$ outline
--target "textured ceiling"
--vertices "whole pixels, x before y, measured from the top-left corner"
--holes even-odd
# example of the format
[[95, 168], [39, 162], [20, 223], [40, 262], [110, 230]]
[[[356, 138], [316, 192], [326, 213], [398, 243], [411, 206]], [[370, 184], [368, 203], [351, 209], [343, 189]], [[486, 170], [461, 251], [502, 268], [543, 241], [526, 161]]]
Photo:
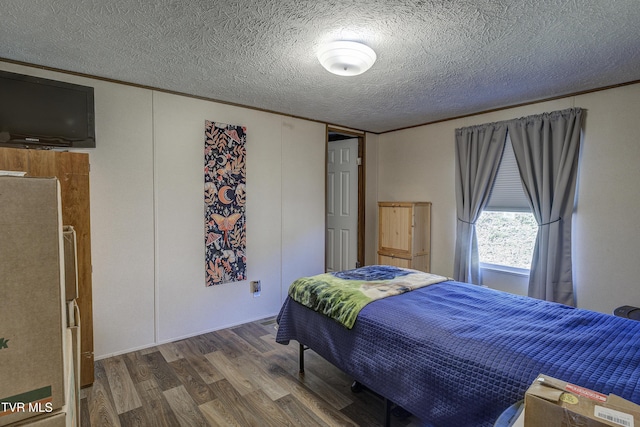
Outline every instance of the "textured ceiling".
[[[1, 0], [0, 5], [0, 58], [70, 71], [224, 101], [373, 132], [381, 132], [575, 92], [640, 80], [640, 0], [262, 0], [252, 1], [230, 0]], [[316, 51], [322, 43], [340, 39], [360, 41], [375, 49], [378, 59], [371, 69], [360, 76], [342, 77], [329, 74], [316, 60]]]

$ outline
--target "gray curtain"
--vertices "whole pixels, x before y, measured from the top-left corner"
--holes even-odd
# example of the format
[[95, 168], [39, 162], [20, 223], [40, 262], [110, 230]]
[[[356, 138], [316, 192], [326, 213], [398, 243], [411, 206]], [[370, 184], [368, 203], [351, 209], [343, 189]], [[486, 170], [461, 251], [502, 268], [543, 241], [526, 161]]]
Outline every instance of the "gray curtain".
[[456, 129], [456, 183], [457, 226], [454, 265], [454, 279], [463, 282], [481, 284], [481, 279], [475, 223], [489, 199], [490, 192], [494, 181], [504, 148], [507, 130], [507, 125], [503, 122]]
[[532, 297], [575, 306], [572, 274], [571, 239], [572, 217], [574, 206], [582, 121], [582, 109], [569, 109], [560, 111], [508, 121], [508, 128], [525, 193], [529, 200], [536, 220], [539, 226], [531, 267], [528, 294]]

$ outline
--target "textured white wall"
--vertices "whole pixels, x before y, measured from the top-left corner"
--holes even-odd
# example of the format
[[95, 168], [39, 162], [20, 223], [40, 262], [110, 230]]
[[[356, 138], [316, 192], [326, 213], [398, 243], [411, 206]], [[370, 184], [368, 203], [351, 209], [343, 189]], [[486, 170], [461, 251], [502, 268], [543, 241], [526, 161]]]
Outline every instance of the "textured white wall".
[[[456, 128], [520, 117], [573, 107], [581, 107], [587, 110], [579, 176], [577, 209], [574, 218], [574, 279], [579, 307], [610, 313], [615, 307], [627, 304], [640, 306], [640, 266], [637, 255], [640, 251], [640, 222], [636, 219], [640, 208], [637, 185], [640, 180], [640, 121], [636, 118], [640, 107], [640, 84], [618, 88], [439, 123], [380, 135], [379, 150], [378, 200], [423, 200], [432, 202], [432, 272], [452, 276], [455, 238], [454, 133]], [[499, 289], [517, 292], [521, 287], [516, 277], [497, 277], [491, 273], [485, 277], [485, 284]]]
[[454, 147], [452, 141], [453, 133], [450, 121], [442, 124], [436, 124], [380, 135], [379, 140], [379, 158], [378, 201], [432, 201], [431, 248], [431, 272], [451, 277], [453, 269], [453, 247], [455, 239], [455, 204], [454, 181]]
[[152, 101], [151, 92], [104, 82], [76, 80], [77, 82], [95, 87], [96, 121], [96, 137], [99, 145], [94, 149], [88, 150], [90, 164], [91, 218], [94, 348], [94, 352], [97, 357], [112, 351], [149, 345], [154, 339], [154, 237], [152, 111]]
[[[281, 302], [282, 226], [280, 218], [289, 209], [283, 202], [281, 186], [282, 172], [282, 117], [270, 114], [158, 92], [154, 92], [154, 122], [157, 230], [157, 264], [158, 340], [162, 342], [269, 316], [278, 311]], [[247, 130], [247, 270], [249, 280], [260, 280], [262, 285], [261, 297], [253, 298], [248, 281], [205, 287], [204, 257], [203, 180], [203, 167], [204, 126], [205, 120], [245, 126]], [[323, 166], [322, 160], [311, 159], [308, 169], [312, 170], [313, 163]], [[294, 133], [294, 137], [313, 142], [313, 138]], [[310, 269], [308, 262], [300, 265], [301, 270]], [[305, 171], [300, 171], [302, 182], [305, 178]], [[324, 147], [320, 138], [319, 150]], [[316, 133], [322, 137], [322, 129]], [[304, 211], [304, 205], [296, 209]]]
[[[87, 85], [95, 87], [97, 148], [89, 150], [91, 166], [91, 209], [95, 356], [100, 358], [277, 314], [292, 278], [321, 272], [324, 267], [324, 211], [325, 125], [263, 112], [0, 62], [0, 69]], [[205, 119], [247, 126], [247, 251], [249, 280], [262, 280], [262, 295], [255, 299], [250, 292], [248, 281], [204, 287], [204, 243], [203, 156]]]
[[281, 156], [282, 166], [282, 174], [281, 185], [283, 210], [280, 218], [274, 217], [273, 221], [281, 221], [282, 233], [282, 271], [281, 302], [286, 298], [289, 285], [298, 277], [324, 273], [325, 261], [325, 231], [326, 131], [325, 125], [286, 117], [282, 122], [282, 152], [277, 154]]
[[578, 306], [609, 312], [621, 305], [640, 306], [640, 224], [638, 212], [640, 212], [640, 119], [640, 84], [577, 96], [574, 104], [587, 109], [585, 137], [579, 173], [577, 212], [574, 228], [575, 239], [575, 280], [577, 284]]
[[378, 171], [379, 161], [378, 156], [379, 150], [378, 145], [379, 135], [366, 133], [365, 160], [365, 261], [365, 265], [377, 264], [377, 253], [378, 215], [377, 201], [378, 187]]

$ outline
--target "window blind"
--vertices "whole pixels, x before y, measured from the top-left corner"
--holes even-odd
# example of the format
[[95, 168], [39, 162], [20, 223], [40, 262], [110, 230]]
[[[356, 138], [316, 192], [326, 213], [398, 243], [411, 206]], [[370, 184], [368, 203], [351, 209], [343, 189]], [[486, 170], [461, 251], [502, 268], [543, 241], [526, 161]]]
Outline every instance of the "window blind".
[[523, 189], [514, 153], [508, 133], [506, 143], [495, 181], [490, 194], [490, 198], [488, 203], [484, 210], [491, 211], [524, 212], [532, 212]]

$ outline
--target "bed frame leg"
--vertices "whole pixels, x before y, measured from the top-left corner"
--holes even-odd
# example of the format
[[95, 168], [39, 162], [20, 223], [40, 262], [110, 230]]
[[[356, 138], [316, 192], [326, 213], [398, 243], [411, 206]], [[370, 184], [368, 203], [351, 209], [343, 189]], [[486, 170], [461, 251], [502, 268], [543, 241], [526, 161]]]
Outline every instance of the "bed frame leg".
[[[391, 412], [393, 404], [391, 400], [384, 398], [385, 406], [385, 414], [384, 427], [391, 427]], [[299, 343], [299, 374], [304, 376], [304, 352], [310, 347], [305, 347], [303, 344]], [[356, 381], [354, 381], [351, 387], [353, 392], [360, 392], [363, 388], [362, 384]]]
[[300, 375], [304, 375], [304, 352], [306, 349], [304, 345], [303, 344], [299, 344], [299, 373]]
[[393, 404], [390, 399], [384, 398], [385, 404], [385, 413], [384, 426], [386, 427], [390, 427], [391, 423], [391, 409]]

